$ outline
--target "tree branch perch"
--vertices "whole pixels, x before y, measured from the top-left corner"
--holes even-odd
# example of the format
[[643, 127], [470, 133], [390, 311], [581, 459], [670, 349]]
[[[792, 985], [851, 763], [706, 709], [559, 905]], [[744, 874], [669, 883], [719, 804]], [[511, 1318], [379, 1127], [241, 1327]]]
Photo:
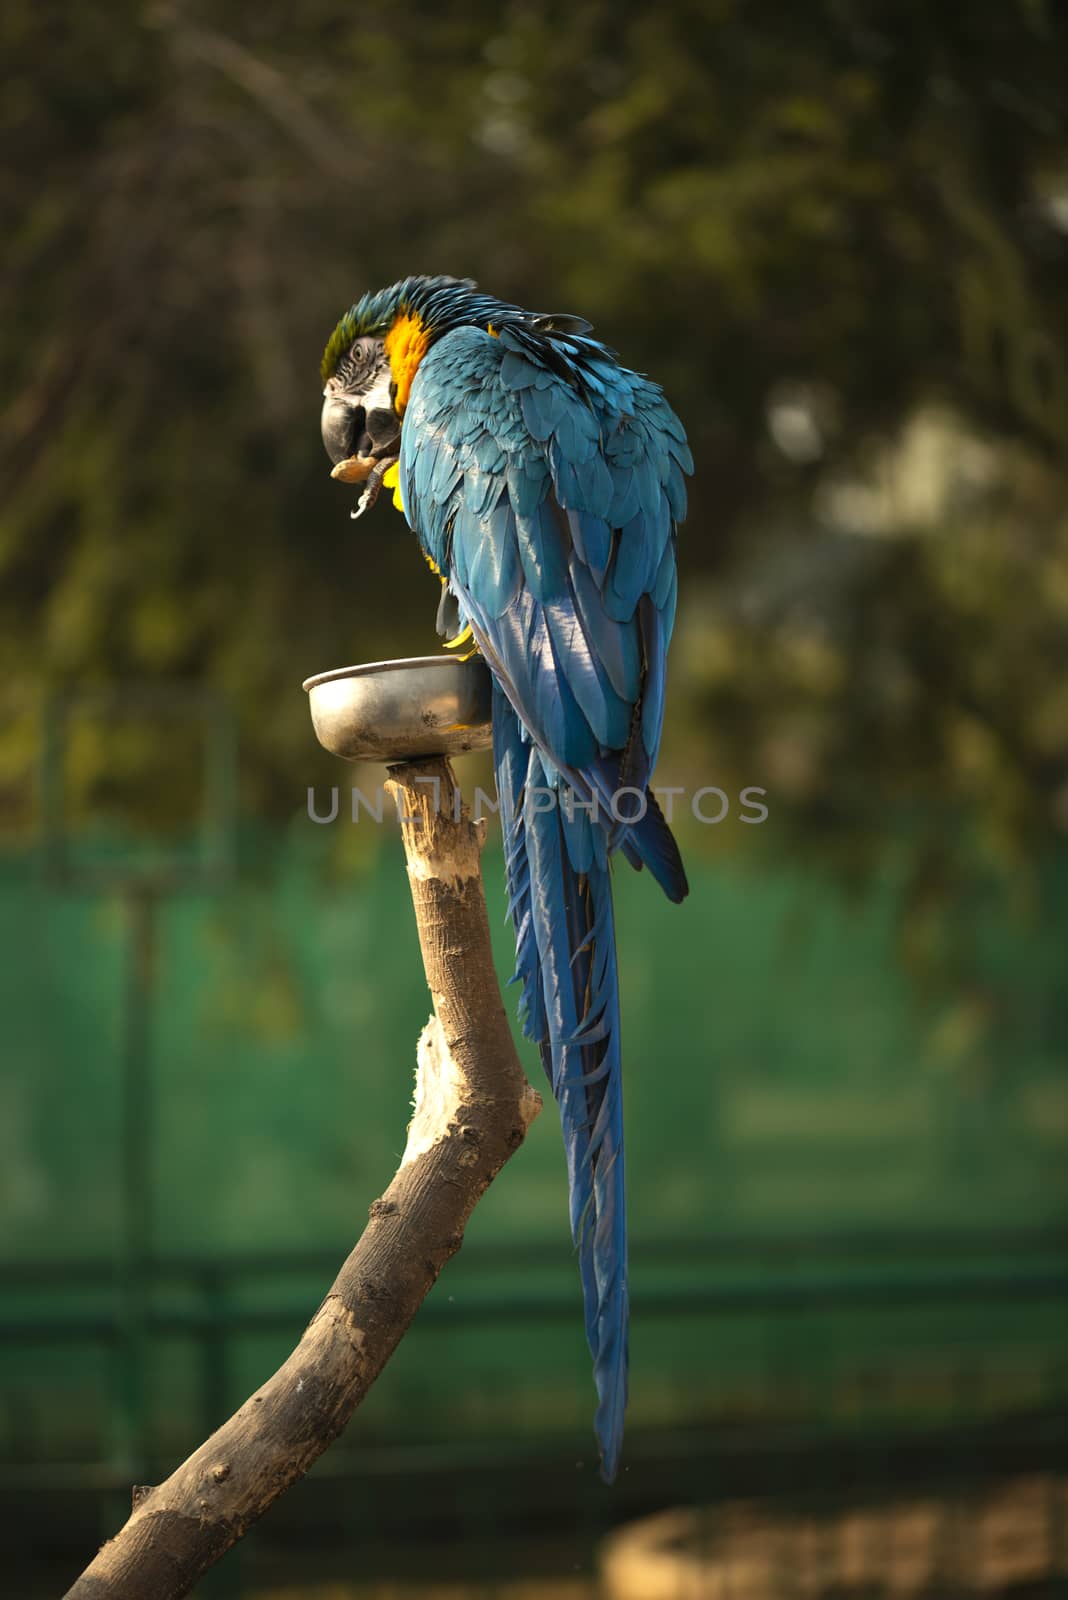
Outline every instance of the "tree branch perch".
[[188, 1594], [198, 1580], [340, 1434], [391, 1356], [445, 1263], [460, 1247], [467, 1220], [485, 1189], [521, 1143], [542, 1102], [522, 1073], [496, 979], [480, 871], [480, 833], [465, 810], [458, 812], [455, 781], [448, 761], [433, 759], [391, 767], [390, 786], [402, 812], [402, 833], [426, 976], [435, 1012], [419, 1040], [415, 1110], [402, 1163], [384, 1195], [372, 1203], [368, 1225], [292, 1354], [275, 1374], [162, 1484], [139, 1495], [127, 1524], [101, 1550], [67, 1593], [66, 1600], [170, 1600]]

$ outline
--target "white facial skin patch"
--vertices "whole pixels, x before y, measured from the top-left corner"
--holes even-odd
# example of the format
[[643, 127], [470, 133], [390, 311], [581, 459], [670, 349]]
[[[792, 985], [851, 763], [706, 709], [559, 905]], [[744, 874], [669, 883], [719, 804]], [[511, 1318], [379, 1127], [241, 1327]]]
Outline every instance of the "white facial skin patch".
[[[331, 476], [343, 482], [361, 482], [367, 484], [350, 516], [357, 519], [375, 503], [385, 474], [398, 458], [391, 454], [384, 456], [354, 456], [340, 462], [332, 469]], [[393, 412], [391, 371], [387, 361], [372, 386], [360, 399], [368, 420], [376, 412]]]

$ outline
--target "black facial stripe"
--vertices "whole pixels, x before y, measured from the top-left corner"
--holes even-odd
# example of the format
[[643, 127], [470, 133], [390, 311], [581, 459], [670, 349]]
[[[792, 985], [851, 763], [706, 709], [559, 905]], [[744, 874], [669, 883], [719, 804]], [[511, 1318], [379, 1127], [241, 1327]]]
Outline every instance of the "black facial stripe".
[[382, 341], [367, 335], [357, 340], [346, 354], [340, 359], [335, 376], [345, 390], [358, 393], [367, 392], [387, 363]]

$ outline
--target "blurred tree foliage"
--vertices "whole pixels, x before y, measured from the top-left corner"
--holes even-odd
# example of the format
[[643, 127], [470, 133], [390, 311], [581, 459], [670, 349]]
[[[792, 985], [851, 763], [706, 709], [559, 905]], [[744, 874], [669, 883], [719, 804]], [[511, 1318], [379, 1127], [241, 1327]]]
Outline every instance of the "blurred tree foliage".
[[[1068, 419], [1068, 158], [1065, 15], [1039, 0], [956, 7], [903, 2], [687, 0], [649, 9], [607, 2], [348, 8], [334, 0], [137, 3], [71, 8], [12, 0], [3, 10], [4, 395], [0, 666], [12, 713], [0, 746], [0, 813], [13, 823], [30, 813], [28, 770], [37, 697], [63, 683], [190, 677], [216, 686], [240, 711], [244, 802], [261, 816], [299, 812], [307, 782], [337, 780], [312, 748], [298, 681], [325, 666], [434, 648], [435, 585], [390, 507], [350, 527], [348, 494], [330, 482], [318, 435], [318, 354], [340, 311], [364, 289], [411, 271], [456, 271], [521, 304], [586, 313], [628, 362], [659, 377], [691, 430], [698, 467], [682, 543], [683, 591], [666, 752], [677, 773], [767, 787], [776, 827], [760, 830], [762, 847], [821, 852], [849, 870], [871, 867], [894, 819], [915, 818], [917, 903], [951, 881], [959, 848], [1015, 870], [1068, 825], [1068, 558], [1063, 491]], [[190, 763], [165, 749], [152, 754], [155, 808], [177, 802]], [[114, 754], [85, 740], [73, 785], [90, 794]]]

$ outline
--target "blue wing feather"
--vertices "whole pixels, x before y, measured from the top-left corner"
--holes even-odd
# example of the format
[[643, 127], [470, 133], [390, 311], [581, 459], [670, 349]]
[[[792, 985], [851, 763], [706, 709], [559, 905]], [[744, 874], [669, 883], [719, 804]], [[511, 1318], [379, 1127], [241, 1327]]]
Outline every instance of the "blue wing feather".
[[[458, 517], [453, 532], [454, 571], [461, 585], [480, 596], [482, 605], [490, 617], [498, 619], [515, 599], [522, 579], [520, 559], [510, 508], [506, 498], [502, 496], [492, 511], [476, 520], [468, 516]], [[466, 579], [461, 573], [456, 553], [462, 550], [466, 556]]]
[[611, 532], [606, 521], [601, 517], [577, 510], [569, 510], [566, 514], [578, 564], [593, 579], [599, 584], [603, 579], [611, 553]]

